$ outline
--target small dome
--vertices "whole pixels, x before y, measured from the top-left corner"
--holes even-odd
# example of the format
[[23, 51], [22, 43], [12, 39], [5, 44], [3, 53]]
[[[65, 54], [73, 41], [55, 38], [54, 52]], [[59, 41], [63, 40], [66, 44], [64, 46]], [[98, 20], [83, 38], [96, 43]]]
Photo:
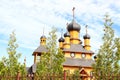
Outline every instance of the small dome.
[[85, 39], [90, 39], [90, 35], [87, 34], [82, 37]]
[[79, 24], [77, 24], [74, 20], [69, 24], [68, 25], [67, 29], [68, 31], [75, 30], [79, 32], [81, 28]]
[[64, 35], [64, 37], [70, 37], [70, 35], [67, 31]]
[[40, 38], [40, 39], [45, 38], [46, 38], [45, 35], [42, 35]]
[[59, 41], [60, 42], [64, 42], [64, 38], [63, 37], [59, 38], [58, 42]]
[[95, 61], [97, 58], [96, 54], [94, 57]]

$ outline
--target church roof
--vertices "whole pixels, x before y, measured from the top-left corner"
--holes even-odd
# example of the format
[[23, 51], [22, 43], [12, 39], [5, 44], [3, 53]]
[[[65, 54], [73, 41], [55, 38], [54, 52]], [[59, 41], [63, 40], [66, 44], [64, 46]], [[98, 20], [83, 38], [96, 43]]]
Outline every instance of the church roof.
[[68, 25], [67, 30], [70, 31], [75, 30], [79, 32], [81, 28], [79, 24], [74, 21], [76, 20], [71, 20], [73, 21], [69, 24]]
[[32, 72], [31, 67], [26, 67], [27, 74], [33, 73]]
[[40, 38], [40, 39], [45, 38], [47, 37], [44, 35], [43, 34]]
[[90, 50], [89, 51], [83, 48], [84, 47], [80, 44], [70, 44], [70, 48], [66, 49], [68, 48], [64, 48], [63, 51], [76, 52], [88, 53], [93, 54], [94, 52]]
[[86, 59], [82, 58], [84, 59], [74, 58], [66, 58], [66, 60], [63, 64], [63, 66], [71, 66], [84, 67], [92, 67], [92, 65], [95, 61], [91, 59]]
[[48, 51], [45, 46], [41, 45], [33, 52], [33, 54], [36, 53], [48, 52]]
[[67, 33], [64, 33], [64, 37], [70, 37], [70, 36], [69, 32], [65, 32]]
[[60, 37], [58, 41], [60, 42], [64, 42], [65, 41], [63, 37], [61, 37], [61, 39]]
[[90, 35], [88, 34], [86, 34], [82, 37], [85, 39], [90, 39]]
[[27, 74], [31, 74], [36, 72], [36, 64], [34, 64], [30, 67], [26, 67]]

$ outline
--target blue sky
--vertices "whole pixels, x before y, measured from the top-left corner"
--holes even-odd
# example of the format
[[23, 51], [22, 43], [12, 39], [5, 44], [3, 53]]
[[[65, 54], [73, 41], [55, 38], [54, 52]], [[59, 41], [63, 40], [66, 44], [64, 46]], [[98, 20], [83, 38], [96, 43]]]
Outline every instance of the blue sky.
[[112, 19], [114, 23], [112, 27], [115, 31], [115, 35], [116, 37], [120, 37], [120, 0], [74, 0], [0, 0], [0, 58], [1, 60], [3, 56], [7, 56], [7, 54], [6, 50], [9, 38], [9, 34], [14, 30], [15, 30], [17, 41], [18, 45], [19, 43], [19, 48], [16, 50], [21, 53], [22, 53], [22, 55], [20, 61], [22, 63], [23, 63], [25, 56], [27, 60], [26, 64], [29, 66], [33, 64], [33, 58], [32, 54], [35, 49], [40, 45], [39, 43], [40, 39], [39, 41], [40, 36], [43, 34], [43, 27], [45, 27], [45, 35], [47, 36], [52, 26], [56, 27], [58, 30], [57, 34], [59, 39], [61, 33], [60, 30], [63, 29], [66, 31], [66, 23], [70, 23], [72, 19], [72, 8], [75, 7], [75, 19], [78, 24], [80, 24], [81, 28], [80, 34], [80, 38], [83, 42], [83, 36], [85, 33], [85, 26], [87, 23], [88, 27], [88, 33], [90, 34], [91, 38], [91, 46], [93, 51], [97, 51], [102, 42], [101, 37], [102, 39], [103, 33], [103, 18], [106, 12], [109, 13], [109, 14]]

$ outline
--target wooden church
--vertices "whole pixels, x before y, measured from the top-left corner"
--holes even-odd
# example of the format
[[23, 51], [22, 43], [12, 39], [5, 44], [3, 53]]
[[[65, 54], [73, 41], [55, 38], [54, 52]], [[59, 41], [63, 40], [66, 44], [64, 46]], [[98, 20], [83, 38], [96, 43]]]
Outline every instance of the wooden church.
[[[73, 8], [73, 21], [72, 19], [71, 23], [67, 24], [66, 33], [64, 33], [64, 37], [61, 36], [58, 41], [59, 41], [59, 46], [63, 51], [65, 58], [65, 62], [63, 64], [63, 70], [69, 71], [72, 74], [75, 70], [79, 70], [79, 71], [82, 76], [91, 76], [92, 72], [92, 64], [94, 63], [94, 59], [93, 61], [92, 56], [94, 53], [95, 52], [91, 51], [90, 40], [90, 36], [87, 31], [87, 25], [86, 28], [86, 33], [83, 37], [84, 41], [83, 40], [84, 44], [83, 46], [82, 43], [82, 42], [79, 37], [80, 32], [81, 28], [81, 26], [75, 21], [74, 14], [74, 9], [76, 8]], [[41, 56], [43, 52], [47, 52], [47, 49], [45, 48], [46, 42], [46, 38], [43, 34], [43, 36], [41, 36], [40, 41], [40, 45], [33, 53], [34, 59], [34, 63], [36, 63], [40, 61], [40, 56]]]

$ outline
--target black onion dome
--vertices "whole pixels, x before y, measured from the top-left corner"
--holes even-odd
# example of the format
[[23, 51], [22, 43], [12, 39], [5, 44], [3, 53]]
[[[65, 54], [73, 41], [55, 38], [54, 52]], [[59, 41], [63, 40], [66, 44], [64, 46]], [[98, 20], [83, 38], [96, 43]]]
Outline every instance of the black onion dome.
[[95, 61], [97, 58], [97, 56], [94, 56]]
[[73, 20], [70, 24], [69, 23], [67, 29], [68, 31], [75, 30], [79, 32], [81, 28], [80, 25]]
[[46, 38], [45, 35], [42, 35], [40, 38], [40, 39], [45, 38]]
[[90, 39], [90, 35], [87, 34], [82, 37], [85, 39]]
[[58, 42], [59, 41], [60, 42], [64, 42], [64, 38], [63, 37], [59, 38]]
[[70, 35], [67, 31], [64, 35], [64, 37], [70, 37]]

